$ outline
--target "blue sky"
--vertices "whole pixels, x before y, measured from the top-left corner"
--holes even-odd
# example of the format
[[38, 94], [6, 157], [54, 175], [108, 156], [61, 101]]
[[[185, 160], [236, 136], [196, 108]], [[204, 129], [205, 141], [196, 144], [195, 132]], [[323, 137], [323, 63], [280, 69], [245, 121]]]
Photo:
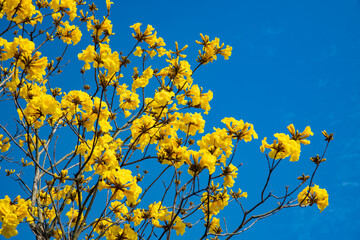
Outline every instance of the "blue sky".
[[[308, 175], [315, 166], [309, 160], [310, 156], [322, 153], [325, 145], [321, 133], [325, 128], [328, 132], [334, 132], [335, 139], [331, 144], [327, 154], [327, 160], [320, 168], [315, 178], [315, 183], [327, 189], [330, 196], [330, 205], [321, 214], [316, 207], [288, 209], [257, 224], [242, 236], [248, 239], [258, 239], [266, 235], [267, 239], [357, 239], [360, 235], [360, 207], [357, 203], [360, 196], [360, 142], [359, 138], [360, 108], [360, 2], [355, 0], [281, 1], [254, 0], [250, 1], [121, 1], [115, 4], [114, 9], [119, 15], [119, 19], [113, 18], [116, 36], [111, 42], [127, 45], [127, 36], [132, 30], [126, 30], [128, 26], [136, 22], [153, 25], [169, 47], [176, 40], [180, 45], [189, 44], [188, 54], [197, 49], [194, 39], [199, 39], [199, 32], [219, 39], [233, 47], [233, 54], [229, 61], [221, 60], [203, 67], [195, 74], [194, 79], [206, 89], [214, 91], [214, 98], [211, 103], [212, 109], [207, 118], [207, 127], [221, 126], [220, 120], [224, 117], [242, 118], [246, 121], [252, 122], [261, 139], [266, 136], [270, 139], [275, 132], [286, 132], [286, 126], [292, 123], [301, 130], [310, 125], [315, 134], [312, 138], [312, 144], [303, 148], [301, 163], [286, 163], [279, 176], [286, 175], [287, 170], [297, 173], [296, 169], [301, 168], [305, 165]], [[266, 172], [265, 157], [248, 151], [256, 151], [260, 145], [259, 141], [241, 146], [241, 151], [237, 156], [244, 165], [239, 171], [239, 187], [248, 191], [258, 183], [263, 182]], [[274, 186], [284, 186], [283, 179], [275, 179]]]
[[[275, 132], [286, 132], [286, 126], [293, 123], [297, 129], [303, 130], [309, 124], [315, 134], [311, 139], [312, 144], [302, 148], [302, 157], [298, 163], [285, 162], [269, 187], [280, 189], [303, 172], [310, 174], [315, 165], [310, 162], [309, 157], [322, 153], [325, 146], [321, 133], [323, 129], [334, 133], [335, 140], [331, 142], [327, 155], [327, 160], [319, 169], [314, 181], [329, 192], [329, 206], [321, 214], [316, 207], [306, 208], [285, 209], [278, 214], [260, 222], [241, 236], [245, 239], [258, 239], [265, 236], [269, 239], [357, 239], [360, 235], [359, 205], [360, 191], [360, 133], [359, 127], [360, 120], [360, 0], [320, 0], [316, 1], [304, 0], [271, 1], [265, 0], [243, 1], [115, 1], [110, 18], [113, 22], [115, 35], [111, 39], [112, 50], [127, 52], [134, 44], [129, 26], [137, 22], [153, 25], [159, 36], [163, 37], [169, 48], [174, 48], [174, 42], [178, 41], [180, 46], [189, 45], [186, 54], [193, 59], [192, 66], [196, 66], [195, 60], [198, 47], [194, 40], [200, 40], [199, 33], [208, 34], [210, 38], [219, 37], [221, 41], [233, 47], [233, 54], [227, 62], [222, 59], [199, 69], [194, 76], [195, 81], [205, 89], [214, 91], [210, 114], [206, 116], [207, 123], [206, 130], [211, 131], [212, 127], [223, 127], [220, 121], [225, 117], [241, 118], [253, 124], [259, 136], [259, 141], [240, 145], [240, 149], [236, 158], [245, 164], [239, 169], [238, 187], [249, 193], [249, 203], [258, 197], [257, 187], [262, 186], [266, 173], [266, 158], [259, 153], [260, 140], [266, 136], [271, 139]], [[229, 211], [231, 221], [235, 223], [237, 219], [236, 213]], [[71, 49], [79, 52], [83, 49], [79, 46]], [[72, 82], [65, 82], [68, 87], [73, 87]]]

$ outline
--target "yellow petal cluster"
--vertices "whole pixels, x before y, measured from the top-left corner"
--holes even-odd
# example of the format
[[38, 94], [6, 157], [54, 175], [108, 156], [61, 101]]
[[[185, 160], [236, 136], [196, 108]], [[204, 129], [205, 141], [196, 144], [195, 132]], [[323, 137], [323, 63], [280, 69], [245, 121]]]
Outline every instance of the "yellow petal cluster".
[[220, 44], [220, 39], [218, 38], [213, 39], [215, 40], [210, 41], [209, 36], [201, 34], [200, 35], [202, 40], [200, 41], [195, 40], [197, 41], [195, 42], [203, 46], [202, 51], [199, 50], [199, 55], [196, 61], [202, 64], [206, 64], [210, 62], [213, 62], [213, 60], [217, 60], [217, 55], [222, 55], [226, 60], [231, 56], [232, 52], [232, 47], [228, 45], [224, 48], [224, 43]]
[[31, 204], [30, 200], [23, 200], [20, 196], [16, 197], [13, 201], [6, 195], [4, 199], [0, 199], [0, 222], [2, 223], [2, 227], [0, 230], [0, 235], [3, 235], [6, 239], [17, 235], [19, 233], [16, 229], [17, 225], [21, 222], [26, 218], [30, 217], [29, 208]]
[[3, 136], [4, 135], [0, 134], [0, 148], [1, 152], [5, 152], [9, 150], [8, 149], [10, 148], [10, 142], [8, 137], [3, 138]]
[[328, 200], [328, 194], [326, 190], [327, 189], [322, 189], [317, 185], [312, 186], [314, 187], [307, 187], [299, 193], [298, 197], [298, 201], [301, 205], [302, 206], [307, 206], [309, 205], [311, 206], [316, 203], [321, 212], [329, 205]]
[[1, 6], [0, 13], [0, 20], [5, 14], [6, 16], [8, 21], [13, 21], [16, 23], [20, 23], [24, 22], [33, 25], [37, 23], [42, 21], [42, 15], [40, 11], [36, 9], [35, 5], [34, 5], [32, 0], [4, 0], [0, 2], [2, 7]]
[[77, 27], [74, 25], [70, 25], [68, 21], [64, 21], [66, 22], [61, 22], [61, 24], [62, 26], [57, 28], [57, 35], [62, 39], [64, 43], [71, 44], [72, 42], [74, 46], [75, 45], [81, 40], [82, 34], [78, 27]]
[[262, 145], [260, 149], [263, 153], [267, 147], [269, 150], [270, 148], [269, 157], [275, 159], [282, 159], [290, 156], [290, 161], [298, 161], [300, 156], [301, 148], [300, 144], [307, 144], [311, 143], [306, 138], [313, 134], [309, 126], [305, 128], [305, 129], [302, 133], [296, 132], [294, 127], [292, 123], [288, 128], [292, 136], [282, 133], [277, 133], [273, 135], [278, 139], [274, 140], [272, 144], [268, 144], [266, 136], [262, 141]]

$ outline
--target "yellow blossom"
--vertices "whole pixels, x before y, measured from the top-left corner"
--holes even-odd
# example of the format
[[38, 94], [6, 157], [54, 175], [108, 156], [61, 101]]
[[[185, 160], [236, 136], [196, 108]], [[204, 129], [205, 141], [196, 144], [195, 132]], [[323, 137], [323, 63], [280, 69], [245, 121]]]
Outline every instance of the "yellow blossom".
[[304, 132], [300, 133], [296, 131], [292, 123], [288, 128], [292, 136], [282, 133], [277, 133], [273, 135], [277, 138], [277, 142], [275, 139], [271, 145], [266, 142], [267, 138], [265, 137], [262, 141], [262, 145], [260, 148], [261, 151], [264, 152], [266, 147], [267, 148], [271, 149], [270, 154], [269, 152], [269, 157], [276, 159], [281, 159], [290, 156], [290, 161], [298, 161], [300, 156], [301, 148], [301, 144], [310, 144], [310, 140], [305, 139], [314, 133], [312, 133], [310, 127], [305, 128]]
[[8, 137], [7, 137], [3, 139], [3, 136], [4, 135], [0, 134], [0, 148], [1, 152], [5, 152], [9, 150], [8, 149], [10, 148], [10, 141]]
[[153, 75], [153, 71], [151, 67], [151, 66], [144, 70], [142, 76], [139, 76], [139, 73], [136, 67], [134, 67], [133, 81], [132, 88], [132, 92], [135, 92], [137, 88], [143, 88], [147, 86], [149, 82], [149, 79], [151, 79]]
[[204, 132], [205, 120], [204, 121], [200, 113], [193, 113], [195, 114], [189, 113], [187, 113], [182, 117], [180, 125], [180, 130], [184, 132], [188, 135], [194, 136], [196, 133], [197, 132], [202, 133]]
[[0, 229], [0, 235], [2, 235], [6, 238], [12, 237], [18, 234], [16, 228], [20, 222], [21, 222], [26, 218], [30, 218], [30, 214], [28, 210], [31, 204], [31, 201], [22, 199], [20, 196], [16, 197], [13, 201], [6, 195], [5, 198], [0, 200], [0, 221], [2, 224], [2, 229]]
[[205, 218], [210, 218], [214, 215], [216, 215], [228, 205], [228, 200], [229, 202], [230, 197], [227, 192], [226, 188], [222, 189], [212, 183], [211, 186], [212, 190], [210, 193], [206, 192], [203, 193], [201, 200], [202, 204], [201, 208], [205, 216]]
[[60, 107], [60, 103], [51, 95], [50, 95], [45, 94], [35, 97], [28, 102], [27, 106], [24, 110], [23, 112], [25, 120], [28, 124], [32, 125], [36, 128], [40, 128], [43, 124], [44, 119], [45, 120], [47, 115], [51, 116], [52, 122], [51, 120], [51, 125], [52, 125], [62, 116], [62, 112]]
[[316, 203], [321, 212], [329, 205], [328, 200], [328, 194], [326, 190], [325, 189], [321, 189], [318, 185], [314, 185], [314, 187], [310, 187], [310, 191], [308, 186], [303, 191], [301, 191], [298, 196], [298, 201], [301, 205], [302, 206], [307, 206], [309, 205], [311, 206]]
[[78, 27], [77, 27], [74, 25], [70, 25], [68, 21], [64, 21], [66, 22], [61, 22], [61, 25], [64, 27], [58, 27], [57, 32], [58, 35], [60, 36], [64, 43], [71, 44], [72, 42], [74, 46], [75, 45], [81, 40], [82, 34]]
[[204, 135], [201, 140], [197, 141], [197, 144], [200, 148], [208, 151], [217, 158], [218, 161], [225, 159], [231, 155], [232, 151], [233, 144], [232, 143], [232, 139], [227, 133], [226, 129], [214, 128], [215, 132]]
[[137, 240], [138, 238], [137, 233], [131, 228], [129, 224], [124, 224], [124, 225], [123, 229], [118, 226], [114, 225], [111, 226], [105, 233], [106, 240], [107, 239], [113, 240], [120, 239]]
[[110, 208], [114, 213], [116, 217], [117, 218], [122, 220], [126, 219], [123, 217], [126, 216], [128, 213], [128, 209], [126, 205], [118, 201], [113, 201], [115, 202], [111, 202], [111, 206]]
[[214, 216], [210, 224], [209, 229], [209, 233], [216, 234], [218, 234], [222, 232], [221, 228], [220, 227], [220, 219], [219, 219], [215, 217]]
[[117, 88], [117, 95], [120, 95], [119, 103], [119, 107], [125, 112], [125, 117], [128, 117], [130, 114], [130, 112], [126, 110], [134, 110], [139, 107], [140, 100], [139, 99], [139, 95], [132, 91], [128, 90], [127, 89], [128, 86], [124, 83], [123, 85], [119, 85]]
[[[35, 6], [32, 2], [32, 0], [13, 0], [9, 1], [3, 1], [0, 16], [1, 19], [3, 14], [6, 14], [7, 18], [7, 20], [13, 21], [16, 23], [23, 23], [21, 22], [27, 23], [33, 25], [37, 23], [42, 21], [42, 16], [40, 12], [41, 11], [36, 10]], [[37, 16], [33, 15], [37, 14]], [[20, 24], [19, 27], [21, 26]]]
[[154, 100], [158, 105], [159, 106], [165, 106], [172, 103], [171, 98], [175, 95], [174, 92], [170, 91], [170, 92], [164, 89], [161, 90], [155, 93]]
[[139, 46], [136, 47], [136, 52], [135, 50], [133, 54], [136, 56], [141, 57], [143, 52], [142, 48]]
[[67, 14], [69, 15], [71, 21], [73, 21], [77, 15], [77, 2], [73, 0], [52, 0], [49, 4], [50, 8], [55, 12], [58, 12], [59, 10], [63, 11]]
[[227, 187], [232, 187], [234, 184], [235, 183], [234, 178], [237, 178], [237, 170], [239, 169], [232, 164], [229, 164], [231, 165], [224, 167], [226, 168], [221, 167], [222, 171], [223, 171], [224, 181], [224, 186]]
[[307, 126], [304, 131], [300, 133], [297, 129], [295, 132], [295, 128], [293, 124], [291, 124], [287, 127], [292, 136], [291, 135], [291, 139], [295, 140], [296, 141], [305, 145], [310, 144], [310, 141], [306, 139], [307, 137], [312, 136], [313, 136], [313, 132], [311, 130], [310, 126]]
[[132, 138], [131, 142], [141, 149], [143, 150], [148, 144], [155, 143], [156, 139], [153, 137], [156, 131], [156, 128], [154, 127], [155, 123], [155, 121], [153, 117], [146, 115], [145, 115], [140, 118], [134, 120], [133, 124], [131, 126]]
[[196, 61], [202, 64], [206, 64], [210, 62], [212, 62], [217, 59], [217, 55], [219, 54], [223, 56], [226, 61], [231, 55], [232, 51], [232, 47], [231, 47], [227, 45], [225, 49], [224, 47], [224, 43], [220, 44], [220, 42], [219, 38], [215, 38], [214, 40], [210, 41], [209, 36], [201, 34], [200, 35], [203, 41], [197, 41], [195, 42], [203, 46], [202, 51], [199, 50], [199, 55]]
[[252, 124], [248, 123], [244, 123], [243, 119], [239, 121], [232, 118], [224, 118], [221, 122], [225, 123], [228, 130], [228, 134], [234, 138], [238, 140], [243, 140], [247, 142], [252, 140], [252, 138], [256, 139], [259, 137], [258, 136], [254, 129]]
[[[71, 208], [66, 214], [66, 215], [69, 219], [70, 226], [73, 227], [77, 224], [76, 223], [78, 220], [79, 213], [77, 209]], [[79, 222], [81, 223], [82, 219], [83, 221], [83, 216], [81, 216]]]

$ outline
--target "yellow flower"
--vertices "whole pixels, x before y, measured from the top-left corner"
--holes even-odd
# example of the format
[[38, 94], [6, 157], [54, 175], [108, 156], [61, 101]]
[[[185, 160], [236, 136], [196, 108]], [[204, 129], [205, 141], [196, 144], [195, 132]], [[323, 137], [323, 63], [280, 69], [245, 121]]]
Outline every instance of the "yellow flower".
[[30, 200], [25, 200], [20, 197], [21, 196], [16, 197], [13, 201], [7, 196], [6, 195], [4, 199], [0, 199], [0, 222], [2, 222], [2, 228], [0, 231], [0, 235], [2, 235], [6, 238], [9, 238], [18, 234], [17, 230], [16, 229], [17, 225], [25, 218], [30, 218], [29, 209], [31, 202]]
[[199, 164], [201, 168], [207, 168], [209, 170], [209, 174], [213, 174], [215, 171], [215, 167], [217, 158], [210, 153], [211, 152], [200, 150], [201, 158]]
[[321, 212], [329, 205], [328, 200], [328, 194], [326, 190], [327, 189], [320, 189], [318, 185], [314, 185], [314, 187], [310, 187], [310, 191], [308, 186], [303, 191], [301, 191], [298, 196], [298, 201], [301, 205], [302, 206], [307, 206], [309, 205], [311, 206], [316, 203]]
[[142, 190], [137, 184], [137, 179], [131, 175], [131, 171], [127, 169], [122, 169], [118, 167], [115, 167], [109, 170], [102, 173], [103, 179], [99, 184], [98, 188], [99, 190], [106, 189], [111, 189], [112, 193], [111, 199], [122, 200], [126, 195], [127, 201], [127, 205], [134, 205], [138, 202], [138, 198]]
[[19, 65], [22, 69], [26, 70], [26, 77], [30, 80], [36, 80], [37, 82], [44, 83], [47, 81], [43, 79], [43, 75], [46, 75], [46, 71], [45, 70], [48, 64], [47, 57], [45, 57], [39, 58], [41, 54], [40, 52], [35, 52], [35, 53], [31, 58], [31, 54], [25, 53], [21, 54]]
[[176, 229], [176, 235], [183, 235], [185, 232], [186, 225], [185, 224], [178, 215], [177, 217], [176, 215], [175, 222], [174, 220], [175, 225], [172, 227], [175, 231]]
[[187, 113], [182, 117], [180, 125], [180, 130], [184, 132], [188, 135], [194, 136], [195, 134], [196, 136], [196, 132], [202, 133], [204, 132], [205, 122], [202, 117], [200, 113]]
[[323, 130], [322, 133], [324, 135], [325, 139], [325, 141], [328, 141], [329, 142], [334, 139], [333, 137], [333, 133], [329, 134], [325, 131], [327, 130]]
[[34, 166], [34, 163], [32, 162], [28, 162], [28, 160], [24, 160], [23, 157], [21, 161], [23, 167], [29, 166], [30, 165]]
[[106, 0], [106, 6], [108, 11], [110, 11], [110, 8], [112, 4], [115, 4], [109, 0]]
[[7, 237], [7, 239], [17, 235], [18, 233], [18, 231], [13, 227], [7, 225], [3, 223], [2, 228], [1, 230], [0, 228], [0, 235], [3, 235], [6, 239]]
[[258, 136], [254, 129], [252, 124], [248, 123], [244, 123], [244, 121], [242, 120], [238, 121], [231, 117], [232, 118], [224, 118], [221, 122], [225, 123], [228, 130], [228, 134], [234, 138], [238, 140], [243, 140], [247, 142], [252, 140], [252, 137], [257, 140]]
[[126, 216], [128, 213], [128, 209], [126, 205], [118, 201], [113, 201], [115, 202], [111, 202], [111, 207], [109, 207], [112, 211], [115, 214], [116, 218], [123, 220], [125, 219], [124, 216]]
[[216, 215], [228, 205], [228, 200], [229, 202], [230, 197], [227, 192], [226, 188], [222, 189], [217, 186], [219, 185], [214, 185], [212, 181], [211, 187], [211, 191], [210, 193], [206, 192], [204, 192], [202, 197], [201, 200], [202, 204], [201, 208], [204, 214], [206, 219], [209, 217], [210, 218], [214, 215]]
[[78, 59], [81, 60], [85, 61], [84, 69], [87, 70], [89, 70], [91, 67], [89, 63], [90, 63], [94, 61], [95, 53], [95, 47], [91, 45], [89, 45], [86, 49], [82, 51], [83, 52], [78, 54]]
[[[95, 41], [104, 42], [108, 42], [110, 41], [109, 36], [113, 35], [112, 31], [112, 27], [111, 20], [108, 20], [110, 19], [104, 17], [104, 18], [101, 22], [97, 19], [94, 19], [93, 17], [88, 19], [90, 20], [88, 21], [87, 22], [87, 26], [88, 32], [91, 28], [93, 30], [92, 37], [93, 37]], [[104, 35], [101, 40], [100, 38], [104, 33]]]
[[169, 52], [172, 54], [176, 54], [177, 56], [178, 57], [185, 58], [188, 56], [184, 54], [181, 54], [181, 52], [182, 52], [188, 48], [188, 45], [186, 45], [182, 48], [179, 50], [178, 44], [179, 43], [175, 42], [175, 46], [176, 50], [174, 51], [169, 50]]
[[50, 205], [52, 203], [51, 196], [46, 192], [42, 190], [42, 192], [41, 190], [38, 194], [38, 198], [39, 198], [42, 205]]
[[235, 183], [234, 178], [237, 178], [237, 170], [239, 169], [232, 164], [229, 164], [231, 165], [224, 167], [226, 168], [221, 167], [222, 171], [223, 171], [224, 181], [224, 186], [227, 187], [232, 187], [234, 184]]
[[65, 183], [65, 181], [69, 178], [68, 174], [68, 170], [63, 170], [65, 169], [61, 170], [60, 175], [59, 177], [55, 172], [54, 176], [55, 174], [55, 178], [58, 178], [60, 182], [61, 183]]
[[239, 188], [237, 192], [232, 192], [234, 191], [230, 190], [230, 193], [233, 198], [239, 198], [243, 197], [247, 198], [248, 195], [247, 192], [241, 192], [243, 191]]
[[209, 174], [213, 174], [215, 171], [217, 161], [216, 157], [206, 150], [194, 151], [190, 150], [189, 153], [191, 154], [192, 162], [189, 157], [188, 159], [187, 157], [186, 162], [189, 165], [188, 169], [188, 173], [193, 177], [198, 175], [204, 170], [202, 169], [207, 169], [209, 170]]
[[39, 86], [38, 84], [34, 83], [26, 83], [20, 89], [20, 97], [24, 98], [27, 102], [28, 102], [34, 98], [44, 94], [46, 94], [46, 92], [47, 90], [45, 85]]
[[[69, 219], [69, 223], [71, 223], [71, 227], [74, 227], [75, 226], [77, 221], [78, 221], [78, 214], [79, 216], [78, 210], [77, 210], [73, 208], [71, 208], [66, 214], [66, 215]], [[79, 221], [81, 224], [82, 219], [83, 221], [83, 217], [82, 215]]]
[[313, 136], [313, 132], [311, 130], [310, 126], [307, 126], [303, 132], [301, 134], [297, 129], [296, 132], [293, 124], [291, 124], [287, 127], [292, 136], [291, 139], [295, 140], [296, 141], [305, 145], [310, 144], [310, 141], [305, 139], [309, 137], [309, 136]]
[[195, 42], [203, 46], [203, 48], [201, 52], [199, 49], [199, 55], [196, 61], [202, 64], [206, 64], [210, 62], [212, 62], [217, 59], [217, 55], [219, 54], [223, 56], [226, 61], [231, 55], [232, 49], [233, 48], [227, 45], [225, 49], [224, 47], [224, 43], [220, 44], [220, 40], [219, 38], [215, 38], [215, 39], [211, 41], [209, 40], [209, 36], [201, 34], [200, 35], [203, 41], [197, 41]]
[[118, 52], [111, 52], [110, 46], [108, 44], [100, 43], [99, 42], [100, 49], [99, 53], [96, 52], [94, 46], [89, 45], [83, 52], [78, 54], [78, 59], [81, 60], [85, 61], [85, 64], [83, 68], [86, 70], [90, 69], [90, 63], [94, 62], [93, 63], [93, 67], [96, 68], [101, 68], [103, 67], [108, 70], [108, 75], [111, 76], [115, 74], [115, 72], [118, 72], [120, 68], [120, 60]]
[[61, 25], [64, 27], [58, 27], [57, 32], [58, 35], [60, 36], [64, 43], [71, 44], [72, 42], [74, 46], [75, 45], [81, 40], [82, 34], [78, 27], [77, 27], [74, 25], [70, 25], [68, 21], [64, 21], [66, 22], [61, 22]]
[[209, 233], [216, 234], [218, 234], [222, 232], [222, 229], [220, 227], [220, 219], [219, 219], [215, 217], [214, 216], [210, 224], [209, 229]]
[[60, 230], [62, 229], [56, 228], [54, 230], [54, 236], [53, 236], [56, 240], [60, 240], [62, 237], [62, 233], [64, 233]]
[[172, 103], [171, 99], [172, 99], [173, 96], [175, 96], [175, 94], [174, 92], [163, 89], [155, 93], [154, 100], [158, 105], [162, 107]]
[[27, 123], [31, 124], [29, 125], [34, 125], [35, 128], [39, 128], [43, 125], [43, 121], [46, 119], [47, 115], [51, 115], [51, 119], [50, 124], [52, 125], [62, 117], [62, 113], [60, 105], [60, 103], [51, 95], [45, 94], [43, 94], [36, 97], [35, 97], [28, 102], [27, 106], [24, 110], [23, 113]]
[[[285, 148], [286, 156], [290, 156], [290, 161], [298, 161], [300, 156], [301, 149], [300, 144], [300, 142], [295, 141], [291, 139], [290, 139], [289, 135], [282, 133], [276, 133], [278, 134], [274, 134], [274, 135], [278, 140], [281, 144], [282, 143]], [[270, 154], [269, 155], [270, 157]]]
[[135, 209], [133, 212], [133, 216], [131, 216], [130, 221], [134, 223], [135, 226], [138, 226], [144, 219], [142, 217], [142, 211], [139, 209]]
[[139, 95], [127, 89], [128, 86], [124, 83], [123, 85], [119, 85], [117, 88], [117, 95], [120, 95], [119, 103], [119, 107], [124, 110], [125, 114], [125, 117], [127, 117], [131, 114], [126, 110], [134, 110], [139, 107], [140, 100], [139, 99]]
[[139, 73], [136, 67], [134, 67], [133, 81], [132, 88], [132, 92], [135, 92], [137, 88], [143, 88], [147, 86], [149, 82], [149, 79], [151, 79], [153, 75], [153, 71], [151, 67], [151, 66], [144, 70], [143, 75], [139, 77]]
[[112, 222], [111, 219], [107, 218], [103, 218], [100, 220], [96, 219], [97, 222], [98, 220], [96, 227], [95, 226], [94, 231], [98, 233], [99, 234], [100, 234], [106, 231], [111, 224], [112, 226]]
[[190, 90], [186, 91], [186, 95], [190, 97], [192, 100], [192, 106], [197, 107], [199, 107], [205, 110], [205, 114], [208, 114], [208, 112], [211, 108], [209, 102], [212, 100], [213, 96], [213, 92], [209, 90], [207, 93], [203, 93], [203, 89], [202, 88], [200, 89], [198, 85], [195, 84], [191, 86]]
[[74, 114], [82, 110], [86, 112], [88, 112], [92, 111], [93, 106], [93, 102], [91, 100], [90, 96], [86, 93], [81, 91], [73, 90], [64, 95], [62, 99], [61, 104], [62, 108], [66, 111], [67, 114], [69, 114], [69, 118], [70, 120]]
[[201, 148], [199, 149], [205, 149], [218, 158], [218, 160], [231, 156], [233, 144], [232, 143], [232, 138], [228, 136], [226, 129], [214, 128], [215, 132], [214, 133], [204, 135], [201, 140], [197, 141], [197, 145]]
[[23, 56], [31, 56], [32, 53], [35, 49], [35, 43], [26, 38], [24, 38], [20, 35], [19, 37], [15, 37], [13, 42], [2, 41], [2, 44], [4, 47], [0, 60], [5, 61], [13, 57], [20, 52], [20, 56], [17, 57], [21, 58]]
[[130, 128], [132, 133], [132, 138], [131, 142], [137, 145], [137, 147], [143, 150], [148, 144], [156, 143], [156, 139], [153, 137], [155, 134], [157, 130], [154, 126], [155, 126], [155, 121], [153, 117], [146, 115], [145, 115], [140, 118], [135, 119], [133, 123]]
[[141, 187], [138, 186], [136, 182], [136, 177], [134, 177], [132, 182], [126, 185], [126, 187], [129, 187], [129, 189], [125, 189], [123, 190], [124, 194], [125, 195], [127, 199], [126, 203], [130, 206], [135, 205], [142, 200], [140, 199], [138, 199], [142, 191]]
[[52, 0], [49, 4], [50, 8], [55, 12], [62, 11], [67, 14], [69, 15], [71, 21], [73, 21], [77, 15], [77, 2], [73, 0]]
[[301, 148], [301, 144], [307, 144], [311, 143], [306, 138], [313, 134], [311, 131], [310, 127], [306, 127], [302, 134], [295, 130], [293, 123], [287, 127], [290, 132], [292, 136], [282, 133], [277, 133], [273, 135], [277, 138], [271, 145], [266, 142], [267, 138], [265, 137], [262, 141], [262, 145], [260, 148], [261, 151], [264, 152], [266, 147], [267, 148], [271, 149], [270, 154], [269, 152], [269, 157], [276, 159], [281, 159], [290, 156], [290, 161], [298, 161], [300, 156]]
[[[34, 25], [35, 24], [42, 21], [42, 16], [40, 12], [41, 11], [36, 10], [36, 8], [34, 4], [33, 6], [32, 0], [10, 0], [6, 1], [2, 1], [1, 6], [2, 4], [2, 9], [0, 15], [0, 19], [4, 13], [7, 17], [7, 20], [13, 21], [16, 23], [22, 23]], [[38, 17], [33, 15], [38, 14]], [[18, 26], [21, 28], [21, 25]]]
[[141, 57], [143, 52], [143, 49], [139, 46], [136, 47], [136, 52], [135, 50], [133, 54], [136, 56]]
[[106, 240], [107, 239], [120, 239], [137, 240], [138, 238], [137, 233], [131, 228], [129, 224], [124, 224], [124, 228], [122, 229], [118, 226], [114, 225], [109, 228], [105, 233]]
[[[141, 31], [140, 33], [140, 26], [143, 24], [139, 23], [136, 23], [132, 25], [131, 24], [130, 28], [133, 28], [136, 34], [139, 35], [140, 35]], [[134, 33], [133, 36], [134, 37], [135, 37]]]
[[154, 34], [153, 32], [154, 28], [150, 25], [147, 25], [147, 27], [145, 31], [143, 32], [140, 31], [140, 26], [143, 24], [139, 23], [136, 23], [129, 27], [134, 29], [135, 33], [132, 34], [133, 37], [140, 42], [144, 41], [150, 45], [151, 46], [155, 44], [158, 41], [156, 35], [156, 31]]
[[0, 148], [1, 152], [5, 152], [9, 150], [8, 149], [10, 148], [10, 141], [8, 137], [7, 137], [3, 139], [3, 136], [4, 135], [0, 134]]
[[175, 86], [179, 89], [186, 89], [191, 86], [192, 82], [192, 77], [191, 79], [192, 71], [190, 65], [186, 60], [179, 61], [179, 57], [173, 59], [169, 59], [165, 60], [171, 64], [169, 66], [162, 69], [160, 71], [157, 75], [157, 76], [161, 76], [163, 78], [168, 77], [173, 81]]

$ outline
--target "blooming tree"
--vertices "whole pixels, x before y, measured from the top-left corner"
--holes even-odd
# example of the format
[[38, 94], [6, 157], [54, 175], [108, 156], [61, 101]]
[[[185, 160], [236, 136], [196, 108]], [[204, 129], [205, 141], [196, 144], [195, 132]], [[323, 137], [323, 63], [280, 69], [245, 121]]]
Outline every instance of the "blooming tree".
[[[195, 68], [192, 68], [185, 54], [186, 46], [180, 47], [175, 41], [175, 48], [167, 48], [164, 39], [160, 37], [151, 25], [144, 26], [140, 23], [132, 24], [134, 42], [128, 53], [114, 51], [110, 46], [113, 28], [110, 18], [111, 0], [89, 4], [81, 0], [0, 0], [1, 31], [0, 36], [0, 94], [1, 104], [11, 105], [14, 110], [17, 120], [0, 124], [0, 164], [13, 167], [5, 169], [6, 175], [17, 181], [24, 192], [13, 200], [6, 195], [0, 201], [0, 234], [8, 238], [18, 235], [17, 226], [21, 223], [28, 224], [36, 239], [170, 239], [177, 235], [191, 234], [201, 239], [228, 239], [248, 229], [259, 220], [267, 217], [285, 208], [310, 206], [316, 204], [322, 212], [328, 204], [328, 193], [313, 182], [314, 176], [321, 162], [325, 161], [324, 155], [333, 135], [323, 131], [327, 145], [322, 155], [311, 158], [316, 166], [309, 176], [304, 174], [298, 178], [300, 183], [292, 188], [287, 187], [283, 195], [274, 195], [268, 188], [271, 177], [282, 160], [299, 161], [301, 146], [311, 143], [308, 138], [314, 134], [308, 126], [300, 133], [292, 124], [287, 127], [289, 133], [276, 133], [270, 143], [264, 137], [260, 149], [268, 163], [268, 175], [264, 177], [264, 187], [259, 190], [259, 201], [251, 206], [246, 204], [247, 192], [233, 188], [240, 164], [235, 156], [238, 145], [259, 138], [251, 123], [229, 117], [222, 120], [223, 128], [215, 128], [209, 133], [204, 133], [205, 120], [203, 114], [208, 114], [213, 96], [211, 91], [205, 91], [196, 82], [195, 73], [199, 68], [211, 63], [221, 56], [228, 60], [233, 49], [219, 40], [200, 33], [201, 39], [195, 42], [200, 46]], [[83, 88], [62, 91], [62, 81], [57, 81], [63, 70], [72, 67], [63, 61], [72, 46], [81, 42], [87, 42], [77, 56], [83, 67], [79, 70], [83, 77]], [[231, 204], [232, 209], [237, 207], [240, 214], [235, 227], [231, 229], [227, 227], [221, 211]], [[272, 200], [279, 203], [275, 206], [255, 216], [255, 210]], [[65, 48], [59, 52], [46, 46], [54, 43]], [[92, 36], [86, 41], [85, 32]], [[48, 51], [47, 57], [41, 51]]]

